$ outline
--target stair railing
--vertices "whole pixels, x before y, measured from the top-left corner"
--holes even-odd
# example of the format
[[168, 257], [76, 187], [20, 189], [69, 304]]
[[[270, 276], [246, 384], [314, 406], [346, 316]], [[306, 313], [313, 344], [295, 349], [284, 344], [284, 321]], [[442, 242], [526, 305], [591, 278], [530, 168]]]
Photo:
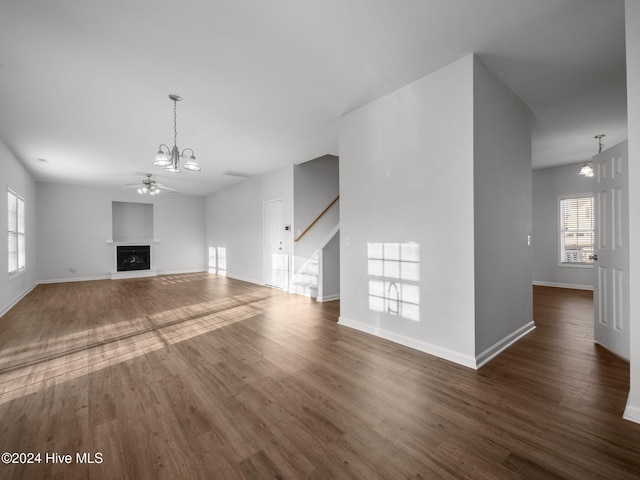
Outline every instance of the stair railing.
[[294, 242], [297, 242], [304, 237], [304, 236], [320, 219], [338, 200], [339, 198], [339, 194], [313, 221], [298, 237], [294, 239]]

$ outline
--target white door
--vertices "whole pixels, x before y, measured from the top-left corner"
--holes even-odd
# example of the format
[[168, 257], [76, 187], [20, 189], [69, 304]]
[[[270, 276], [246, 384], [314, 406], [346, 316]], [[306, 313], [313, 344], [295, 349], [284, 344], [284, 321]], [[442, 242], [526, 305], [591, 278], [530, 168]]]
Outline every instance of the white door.
[[264, 203], [263, 227], [264, 231], [263, 235], [264, 243], [264, 273], [265, 285], [283, 289], [287, 288], [288, 280], [288, 256], [284, 254], [283, 248], [284, 235], [283, 212], [283, 207], [282, 200], [276, 200]]
[[594, 201], [595, 205], [594, 296], [594, 340], [617, 355], [626, 359], [630, 358], [629, 312], [629, 280], [628, 263], [629, 259], [628, 206], [628, 159], [627, 140], [595, 156], [593, 162], [595, 181]]

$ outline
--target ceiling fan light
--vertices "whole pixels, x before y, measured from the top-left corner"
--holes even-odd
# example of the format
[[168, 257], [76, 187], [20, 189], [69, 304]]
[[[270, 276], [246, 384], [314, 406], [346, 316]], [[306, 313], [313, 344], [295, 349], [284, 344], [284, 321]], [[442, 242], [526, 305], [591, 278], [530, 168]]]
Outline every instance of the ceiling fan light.
[[194, 155], [191, 155], [191, 156], [183, 166], [186, 169], [192, 171], [200, 171], [201, 169], [198, 164]]

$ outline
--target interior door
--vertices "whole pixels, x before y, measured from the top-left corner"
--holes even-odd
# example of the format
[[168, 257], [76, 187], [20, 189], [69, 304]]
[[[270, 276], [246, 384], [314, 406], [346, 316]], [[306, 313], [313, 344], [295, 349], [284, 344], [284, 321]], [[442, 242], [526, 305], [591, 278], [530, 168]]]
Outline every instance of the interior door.
[[595, 213], [594, 288], [594, 340], [617, 355], [626, 359], [630, 358], [629, 311], [629, 244], [628, 221], [629, 214], [628, 199], [628, 157], [627, 140], [595, 156], [593, 160], [595, 183], [594, 199]]
[[287, 288], [288, 280], [288, 257], [283, 250], [284, 233], [283, 214], [283, 205], [282, 200], [275, 200], [264, 203], [263, 229], [264, 249], [264, 273], [265, 285], [283, 289]]

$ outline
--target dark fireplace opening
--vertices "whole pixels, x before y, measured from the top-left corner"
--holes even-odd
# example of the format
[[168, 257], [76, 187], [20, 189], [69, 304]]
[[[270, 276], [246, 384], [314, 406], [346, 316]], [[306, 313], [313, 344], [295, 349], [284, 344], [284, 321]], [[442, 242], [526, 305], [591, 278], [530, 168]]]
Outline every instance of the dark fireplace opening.
[[117, 246], [117, 271], [148, 270], [150, 269], [150, 246]]

